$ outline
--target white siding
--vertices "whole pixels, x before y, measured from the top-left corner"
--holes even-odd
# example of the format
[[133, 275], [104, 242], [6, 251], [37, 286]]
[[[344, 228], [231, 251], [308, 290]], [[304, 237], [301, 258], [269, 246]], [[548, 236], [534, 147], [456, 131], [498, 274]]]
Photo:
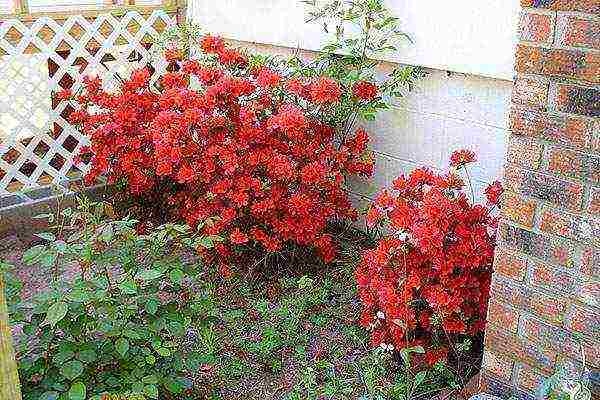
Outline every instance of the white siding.
[[[405, 43], [397, 54], [390, 55], [388, 60], [409, 64], [510, 80], [513, 75], [513, 58], [519, 9], [519, 0], [467, 0], [451, 1], [429, 0], [387, 0], [387, 4], [402, 21], [402, 29], [412, 37], [414, 44]], [[217, 2], [202, 0], [189, 1], [189, 14], [208, 31], [221, 34], [226, 38], [296, 48], [317, 50], [324, 38], [318, 25], [304, 23], [304, 5], [298, 0], [222, 0]]]

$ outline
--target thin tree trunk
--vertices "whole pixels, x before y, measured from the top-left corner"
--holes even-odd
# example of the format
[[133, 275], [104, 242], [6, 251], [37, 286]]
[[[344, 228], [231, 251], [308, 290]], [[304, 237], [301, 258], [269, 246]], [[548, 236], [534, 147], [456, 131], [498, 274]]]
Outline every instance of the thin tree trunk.
[[4, 289], [4, 282], [2, 274], [0, 272], [0, 399], [15, 400], [21, 400], [21, 394], [16, 361], [12, 341], [11, 329], [8, 324], [8, 312]]

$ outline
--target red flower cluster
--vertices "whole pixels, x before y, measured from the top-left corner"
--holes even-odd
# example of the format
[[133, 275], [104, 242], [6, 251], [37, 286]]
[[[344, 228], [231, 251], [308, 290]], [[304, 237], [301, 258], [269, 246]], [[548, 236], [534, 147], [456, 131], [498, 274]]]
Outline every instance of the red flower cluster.
[[[362, 261], [355, 274], [360, 298], [364, 307], [360, 323], [371, 329], [373, 345], [397, 349], [419, 345], [426, 349], [425, 360], [430, 365], [446, 357], [450, 340], [481, 332], [484, 327], [488, 300], [494, 248], [496, 219], [490, 212], [499, 199], [502, 189], [498, 182], [487, 190], [489, 203], [485, 205], [471, 204], [462, 191], [463, 181], [455, 174], [437, 175], [425, 167], [414, 171], [407, 177], [401, 176], [394, 181], [392, 190], [384, 190], [378, 195], [367, 216], [368, 225], [386, 224], [391, 234], [380, 241], [375, 248], [364, 252]], [[461, 151], [452, 156], [462, 168], [467, 155], [474, 158], [471, 152]]]
[[365, 101], [369, 101], [373, 100], [377, 96], [378, 90], [377, 86], [371, 82], [363, 81], [359, 81], [354, 84], [353, 89], [353, 95], [357, 98]]
[[[297, 95], [326, 107], [339, 99], [342, 89], [336, 81], [322, 77], [311, 82], [287, 81], [279, 74], [267, 68], [251, 69], [244, 55], [226, 46], [220, 38], [206, 36], [201, 42], [202, 49], [213, 57], [213, 62], [201, 63], [197, 60], [178, 62], [176, 50], [169, 50], [170, 60], [177, 63], [178, 71], [164, 74], [160, 93], [149, 87], [150, 74], [145, 70], [136, 71], [122, 86], [118, 94], [103, 91], [99, 80], [87, 80], [85, 93], [78, 99], [82, 108], [71, 116], [91, 138], [91, 146], [84, 151], [91, 155], [91, 169], [87, 177], [90, 182], [103, 175], [111, 182], [124, 181], [130, 194], [142, 198], [158, 193], [166, 193], [163, 206], [173, 218], [183, 219], [192, 226], [201, 226], [205, 234], [221, 236], [224, 240], [215, 247], [224, 263], [221, 270], [228, 271], [228, 263], [234, 263], [237, 254], [247, 247], [260, 248], [270, 252], [277, 252], [288, 242], [311, 246], [327, 263], [335, 257], [335, 245], [331, 237], [324, 233], [328, 221], [337, 218], [357, 218], [344, 189], [345, 176], [352, 175], [370, 176], [373, 168], [372, 157], [367, 153], [368, 135], [362, 129], [344, 143], [338, 144], [334, 141], [334, 129], [311, 116], [298, 104]], [[189, 83], [193, 78], [201, 83], [201, 89], [191, 89]], [[201, 225], [206, 219], [214, 222]]]

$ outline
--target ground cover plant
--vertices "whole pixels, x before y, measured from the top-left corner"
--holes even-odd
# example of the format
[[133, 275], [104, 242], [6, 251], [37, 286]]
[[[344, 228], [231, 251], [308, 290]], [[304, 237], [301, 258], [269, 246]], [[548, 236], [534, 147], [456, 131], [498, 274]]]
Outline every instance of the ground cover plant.
[[[191, 385], [185, 374], [197, 361], [184, 354], [186, 335], [193, 321], [195, 329], [202, 326], [203, 308], [202, 293], [195, 291], [196, 277], [201, 271], [200, 266], [185, 261], [186, 249], [201, 246], [211, 247], [216, 238], [196, 235], [187, 226], [170, 224], [162, 226], [143, 235], [136, 232], [137, 220], [107, 220], [105, 213], [112, 208], [103, 203], [93, 204], [83, 201], [78, 208], [65, 208], [60, 213], [40, 216], [50, 220], [50, 230], [36, 234], [44, 242], [28, 249], [23, 255], [25, 265], [36, 264], [39, 268], [38, 273], [51, 277], [49, 288], [24, 302], [18, 301], [19, 296], [12, 297], [11, 316], [14, 324], [22, 325], [22, 334], [18, 342], [19, 371], [24, 399], [65, 399], [72, 400], [99, 399], [102, 393], [129, 393], [142, 394], [149, 398], [157, 398], [160, 391], [163, 398], [175, 398]], [[63, 276], [66, 267], [76, 272], [66, 280]]]

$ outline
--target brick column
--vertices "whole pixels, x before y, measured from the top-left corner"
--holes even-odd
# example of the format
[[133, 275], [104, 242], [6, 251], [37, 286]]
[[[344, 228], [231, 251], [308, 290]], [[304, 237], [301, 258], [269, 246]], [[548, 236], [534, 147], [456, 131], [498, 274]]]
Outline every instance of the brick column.
[[583, 340], [588, 367], [593, 369], [594, 390], [599, 396], [600, 338], [600, 0], [521, 0], [522, 9], [516, 53], [516, 75], [510, 117], [510, 135], [505, 170], [506, 193], [502, 220], [499, 226], [499, 244], [496, 255], [481, 381], [482, 390], [505, 398], [512, 394], [521, 399], [534, 399], [533, 393], [544, 378], [550, 375], [561, 360], [581, 361], [577, 337]]

